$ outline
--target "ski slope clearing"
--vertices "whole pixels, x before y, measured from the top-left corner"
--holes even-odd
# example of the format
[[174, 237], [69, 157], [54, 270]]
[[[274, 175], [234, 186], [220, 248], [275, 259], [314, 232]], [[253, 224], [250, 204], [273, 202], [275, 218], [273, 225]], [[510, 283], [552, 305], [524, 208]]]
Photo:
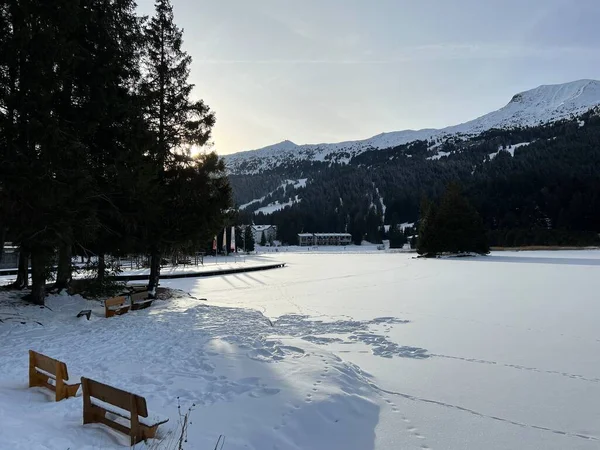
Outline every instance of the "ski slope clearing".
[[[155, 302], [152, 308], [109, 319], [102, 318], [98, 304], [76, 297], [50, 297], [47, 309], [19, 304], [12, 293], [0, 293], [0, 422], [3, 426], [0, 449], [63, 449], [122, 448], [126, 439], [98, 425], [81, 425], [81, 396], [54, 404], [41, 389], [27, 389], [27, 350], [31, 348], [67, 362], [72, 379], [82, 374], [145, 396], [150, 410], [172, 419], [158, 430], [160, 438], [177, 428], [177, 403], [184, 409], [194, 404], [187, 448], [212, 449], [221, 433], [226, 436], [225, 449], [380, 449], [597, 449], [600, 445], [600, 342], [598, 293], [600, 289], [600, 251], [498, 252], [488, 257], [422, 260], [406, 253], [362, 252], [348, 246], [348, 251], [280, 252], [258, 256], [260, 260], [286, 262], [286, 269], [207, 278], [164, 280], [160, 285], [181, 290], [175, 299]], [[77, 311], [92, 306], [92, 320], [74, 318]]]
[[283, 203], [279, 203], [279, 200], [266, 206], [258, 209], [253, 213], [256, 214], [262, 213], [268, 215], [274, 212], [279, 211], [285, 208], [290, 207], [295, 203], [302, 201], [298, 198], [297, 194], [294, 199], [290, 198], [287, 202]]

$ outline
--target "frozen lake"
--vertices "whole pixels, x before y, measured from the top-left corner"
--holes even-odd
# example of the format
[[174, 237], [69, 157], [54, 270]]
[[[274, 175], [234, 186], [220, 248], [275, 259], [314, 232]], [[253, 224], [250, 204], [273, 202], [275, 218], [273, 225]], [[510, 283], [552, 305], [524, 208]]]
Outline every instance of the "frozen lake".
[[182, 289], [195, 296], [208, 298], [210, 304], [256, 309], [272, 320], [274, 336], [301, 338], [337, 355], [344, 361], [356, 365], [376, 391], [380, 409], [374, 428], [374, 449], [427, 448], [448, 449], [591, 449], [600, 447], [600, 251], [575, 251], [571, 252], [503, 252], [476, 259], [416, 260], [413, 255], [372, 253], [338, 254], [277, 253], [271, 257], [289, 264], [285, 269], [204, 279], [166, 280], [161, 284]]

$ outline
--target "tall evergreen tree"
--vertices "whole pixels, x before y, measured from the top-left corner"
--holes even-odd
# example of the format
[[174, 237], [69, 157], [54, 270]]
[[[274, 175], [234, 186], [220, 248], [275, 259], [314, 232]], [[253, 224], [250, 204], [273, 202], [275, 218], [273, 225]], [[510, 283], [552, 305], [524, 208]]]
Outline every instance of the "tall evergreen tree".
[[102, 282], [105, 273], [104, 254], [120, 255], [135, 248], [131, 236], [141, 222], [140, 205], [145, 187], [150, 183], [147, 158], [144, 154], [149, 146], [149, 135], [143, 114], [143, 104], [139, 93], [141, 53], [144, 43], [140, 20], [135, 13], [135, 4], [133, 0], [106, 1], [98, 0], [91, 3], [88, 13], [92, 19], [86, 30], [82, 44], [86, 57], [79, 73], [87, 79], [87, 99], [82, 112], [84, 122], [89, 126], [84, 137], [86, 146], [89, 150], [89, 161], [94, 179], [101, 194], [92, 198], [90, 205], [96, 213], [98, 226], [91, 241], [84, 236], [77, 236], [75, 244], [99, 256], [98, 277]]
[[[172, 214], [172, 205], [164, 187], [167, 183], [167, 172], [189, 163], [189, 150], [191, 146], [201, 147], [208, 142], [215, 119], [214, 115], [203, 101], [191, 101], [193, 85], [188, 82], [191, 61], [191, 57], [182, 50], [182, 30], [175, 25], [172, 6], [170, 0], [155, 0], [155, 14], [149, 22], [145, 30], [146, 46], [143, 63], [144, 78], [141, 91], [147, 101], [146, 118], [155, 139], [149, 151], [155, 166], [155, 175], [157, 189], [153, 191], [151, 210], [146, 222], [145, 236], [149, 244], [151, 259], [151, 270], [148, 288], [151, 296], [155, 296], [155, 291], [159, 281], [161, 253], [166, 251], [170, 243], [169, 231], [162, 222], [167, 214]], [[230, 204], [224, 204], [222, 208], [228, 208]]]
[[31, 250], [32, 272], [32, 287], [31, 300], [42, 305], [44, 301], [47, 270], [53, 251], [64, 229], [68, 227], [68, 211], [60, 211], [68, 205], [65, 196], [66, 191], [74, 187], [65, 185], [62, 175], [66, 170], [61, 166], [62, 151], [68, 152], [73, 149], [74, 139], [66, 130], [61, 130], [61, 122], [58, 112], [58, 99], [65, 83], [60, 63], [69, 51], [70, 28], [63, 25], [70, 20], [68, 13], [72, 11], [74, 2], [67, 0], [51, 4], [31, 0], [18, 2], [9, 2], [7, 8], [2, 9], [2, 21], [7, 25], [0, 64], [3, 75], [2, 104], [7, 114], [2, 117], [3, 151], [2, 194], [7, 200], [2, 209], [9, 208], [7, 216], [12, 240], [21, 245], [22, 255]]

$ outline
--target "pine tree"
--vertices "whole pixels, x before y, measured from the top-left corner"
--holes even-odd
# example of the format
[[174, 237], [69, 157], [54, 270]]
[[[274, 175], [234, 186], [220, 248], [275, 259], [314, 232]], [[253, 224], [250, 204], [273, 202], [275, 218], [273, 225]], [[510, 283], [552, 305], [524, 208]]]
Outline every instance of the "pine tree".
[[467, 253], [472, 252], [486, 255], [489, 251], [486, 234], [481, 218], [476, 210], [462, 194], [459, 186], [453, 183], [449, 185], [440, 202], [439, 208], [424, 200], [422, 208], [423, 214], [419, 228], [419, 234], [418, 253], [428, 256], [434, 256], [441, 253]]
[[418, 226], [418, 233], [417, 250], [419, 254], [426, 255], [434, 255], [437, 247], [436, 242], [436, 232], [435, 228], [436, 224], [437, 206], [434, 202], [429, 201], [425, 196], [421, 199], [420, 218]]
[[[43, 304], [45, 296], [45, 285], [51, 258], [62, 233], [68, 232], [73, 216], [66, 214], [77, 210], [77, 206], [69, 204], [68, 192], [76, 192], [78, 178], [73, 176], [73, 185], [65, 184], [65, 176], [72, 167], [64, 167], [62, 162], [68, 154], [76, 148], [77, 139], [66, 129], [60, 114], [60, 101], [66, 85], [62, 62], [68, 58], [74, 37], [71, 33], [71, 13], [76, 8], [75, 1], [65, 0], [51, 3], [31, 1], [5, 3], [0, 13], [4, 25], [0, 63], [2, 89], [0, 110], [4, 111], [0, 127], [3, 167], [0, 179], [3, 201], [2, 209], [8, 208], [7, 219], [12, 241], [21, 245], [23, 255], [30, 251], [32, 264], [32, 290], [30, 298], [34, 303]], [[84, 170], [76, 170], [74, 174], [79, 174]]]
[[390, 248], [402, 248], [407, 241], [407, 239], [403, 232], [399, 229], [398, 224], [392, 223], [389, 232], [389, 236]]
[[[211, 129], [215, 121], [214, 115], [203, 101], [191, 101], [191, 93], [194, 86], [188, 82], [191, 61], [191, 57], [182, 50], [182, 32], [174, 23], [172, 6], [169, 0], [155, 0], [155, 14], [149, 22], [145, 30], [146, 46], [143, 63], [144, 80], [142, 84], [142, 91], [147, 103], [146, 116], [149, 126], [155, 137], [150, 153], [155, 165], [156, 190], [152, 194], [146, 231], [146, 237], [149, 242], [151, 258], [151, 271], [148, 289], [153, 297], [159, 280], [161, 254], [169, 244], [169, 231], [162, 222], [165, 215], [172, 214], [170, 200], [163, 188], [167, 182], [167, 171], [189, 162], [189, 146], [203, 146], [209, 140]], [[230, 205], [226, 204], [222, 208], [226, 208]]]
[[244, 233], [244, 237], [245, 251], [250, 252], [254, 251], [255, 249], [255, 245], [254, 234], [252, 230], [252, 226], [248, 224], [245, 228]]
[[459, 184], [451, 183], [447, 189], [441, 200], [436, 220], [440, 244], [440, 251], [444, 252], [459, 253], [472, 252], [481, 254], [485, 254], [489, 253], [489, 248], [485, 231], [481, 218], [476, 210], [461, 192]]
[[264, 247], [265, 246], [266, 246], [267, 241], [266, 236], [264, 230], [261, 235], [261, 238], [260, 245]]

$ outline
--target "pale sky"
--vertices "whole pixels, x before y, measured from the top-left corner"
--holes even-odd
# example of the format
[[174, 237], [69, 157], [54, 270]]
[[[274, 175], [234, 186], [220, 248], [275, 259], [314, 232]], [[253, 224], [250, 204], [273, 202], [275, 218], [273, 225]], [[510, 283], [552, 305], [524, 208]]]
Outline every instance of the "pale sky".
[[[214, 130], [214, 149], [220, 154], [260, 148], [288, 139], [298, 144], [364, 139], [383, 132], [424, 128], [438, 128], [464, 122], [504, 106], [515, 93], [545, 84], [561, 83], [584, 78], [600, 79], [600, 0], [172, 0], [177, 24], [184, 29], [184, 47], [193, 57], [191, 81], [196, 84], [195, 96], [203, 98], [216, 113], [217, 124]], [[138, 0], [140, 12], [152, 14], [153, 0]]]

